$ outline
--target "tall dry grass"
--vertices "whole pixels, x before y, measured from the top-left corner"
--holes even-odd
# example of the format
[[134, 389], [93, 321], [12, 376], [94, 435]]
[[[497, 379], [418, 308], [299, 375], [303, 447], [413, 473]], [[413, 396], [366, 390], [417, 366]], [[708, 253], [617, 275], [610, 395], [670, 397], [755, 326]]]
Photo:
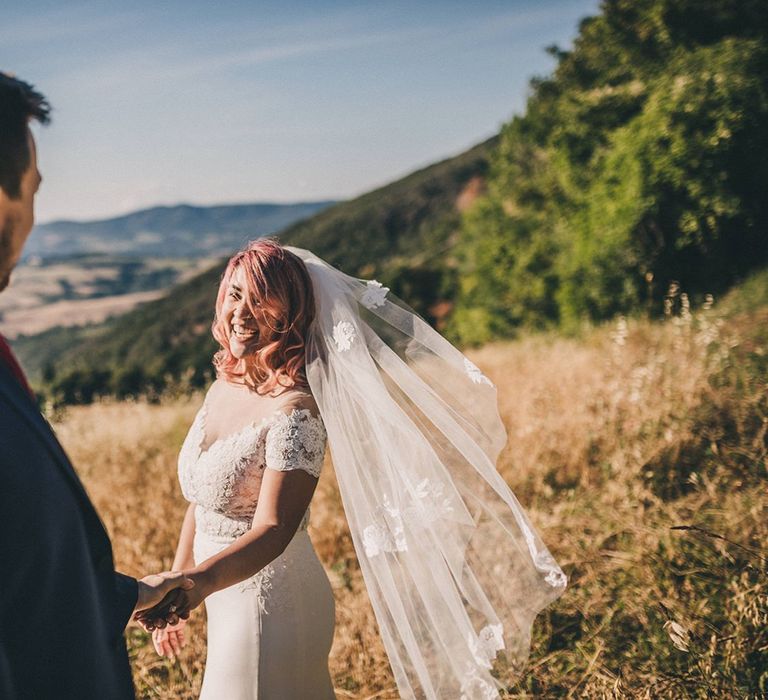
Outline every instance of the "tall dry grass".
[[[482, 348], [470, 355], [499, 388], [500, 410], [510, 437], [498, 467], [529, 512], [571, 580], [566, 594], [538, 618], [528, 673], [507, 694], [516, 698], [749, 698], [768, 697], [768, 517], [766, 484], [768, 415], [768, 308], [763, 307], [720, 318], [710, 301], [693, 314], [685, 296], [672, 289], [664, 322], [626, 320], [593, 330], [577, 340], [542, 334]], [[70, 409], [58, 422], [58, 430], [112, 535], [118, 567], [133, 574], [169, 568], [184, 507], [176, 479], [176, 455], [201, 397], [171, 399], [163, 404], [107, 403]], [[398, 697], [352, 548], [330, 461], [327, 462], [313, 502], [310, 533], [334, 587], [337, 601], [337, 628], [330, 663], [338, 697], [386, 699]], [[190, 641], [182, 658], [173, 663], [156, 657], [146, 634], [129, 627], [128, 642], [140, 698], [195, 698], [200, 685], [205, 654], [204, 622], [199, 611], [191, 621]]]

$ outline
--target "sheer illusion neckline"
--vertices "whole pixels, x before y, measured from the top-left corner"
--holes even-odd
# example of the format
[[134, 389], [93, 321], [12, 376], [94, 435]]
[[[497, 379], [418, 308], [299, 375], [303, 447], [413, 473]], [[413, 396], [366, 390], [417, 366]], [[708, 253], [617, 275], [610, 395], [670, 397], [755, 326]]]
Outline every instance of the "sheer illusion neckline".
[[201, 408], [198, 420], [198, 439], [196, 443], [197, 454], [198, 458], [205, 456], [218, 446], [229, 444], [250, 431], [260, 432], [268, 422], [283, 415], [289, 418], [296, 412], [306, 412], [311, 418], [320, 419], [313, 415], [310, 409], [295, 407], [287, 412], [281, 408], [277, 408], [272, 412], [260, 418], [245, 424], [242, 428], [217, 438], [204, 447], [207, 437], [206, 433], [207, 401], [207, 396]]

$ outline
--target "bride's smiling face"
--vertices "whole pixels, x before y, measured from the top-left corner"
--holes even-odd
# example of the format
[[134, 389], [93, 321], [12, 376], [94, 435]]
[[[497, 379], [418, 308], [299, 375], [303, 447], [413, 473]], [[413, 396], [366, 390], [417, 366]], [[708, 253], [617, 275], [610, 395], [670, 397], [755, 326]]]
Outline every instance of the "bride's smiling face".
[[[257, 348], [260, 334], [259, 325], [251, 312], [246, 298], [247, 288], [243, 267], [237, 267], [231, 277], [222, 306], [222, 315], [229, 341], [230, 351], [234, 357], [239, 359], [251, 353]], [[258, 300], [253, 299], [251, 305], [257, 308], [261, 305]]]

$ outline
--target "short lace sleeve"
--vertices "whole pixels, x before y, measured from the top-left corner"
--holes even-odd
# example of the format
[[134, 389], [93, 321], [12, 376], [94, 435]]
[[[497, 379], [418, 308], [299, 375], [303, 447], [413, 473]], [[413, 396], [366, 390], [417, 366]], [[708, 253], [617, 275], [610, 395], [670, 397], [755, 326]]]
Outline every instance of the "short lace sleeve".
[[288, 414], [281, 414], [271, 425], [266, 436], [265, 453], [266, 467], [281, 471], [302, 469], [316, 477], [320, 476], [325, 450], [327, 435], [321, 418], [312, 414], [308, 408], [295, 408]]

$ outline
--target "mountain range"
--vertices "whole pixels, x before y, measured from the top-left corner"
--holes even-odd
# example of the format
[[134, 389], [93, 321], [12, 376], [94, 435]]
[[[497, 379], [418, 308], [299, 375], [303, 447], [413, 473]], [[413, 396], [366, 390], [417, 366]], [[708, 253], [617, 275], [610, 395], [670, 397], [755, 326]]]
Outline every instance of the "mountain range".
[[331, 201], [285, 203], [265, 203], [207, 206], [195, 206], [187, 204], [154, 207], [111, 218], [93, 221], [55, 221], [36, 226], [25, 249], [25, 258], [39, 258], [46, 259], [98, 253], [161, 257], [204, 257], [225, 255], [239, 248], [249, 240], [275, 233], [300, 220], [311, 216], [335, 203]]

